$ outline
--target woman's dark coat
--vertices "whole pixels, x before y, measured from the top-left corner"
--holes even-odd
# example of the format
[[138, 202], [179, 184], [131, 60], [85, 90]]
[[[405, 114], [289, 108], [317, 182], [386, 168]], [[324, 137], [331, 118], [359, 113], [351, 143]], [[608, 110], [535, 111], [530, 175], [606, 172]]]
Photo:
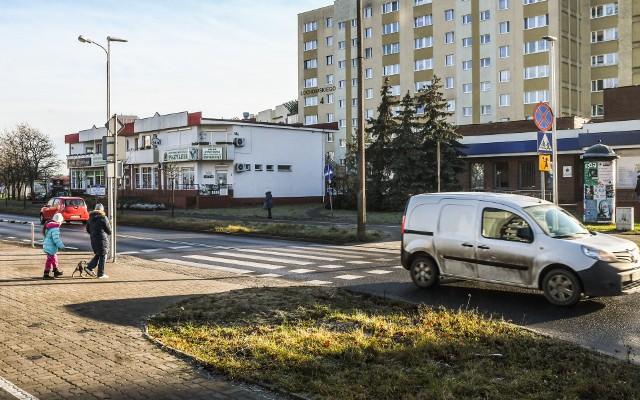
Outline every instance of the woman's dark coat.
[[90, 235], [90, 239], [93, 252], [97, 255], [107, 255], [109, 248], [109, 237], [111, 234], [111, 226], [104, 212], [96, 210], [91, 212], [88, 222], [86, 226], [86, 230]]

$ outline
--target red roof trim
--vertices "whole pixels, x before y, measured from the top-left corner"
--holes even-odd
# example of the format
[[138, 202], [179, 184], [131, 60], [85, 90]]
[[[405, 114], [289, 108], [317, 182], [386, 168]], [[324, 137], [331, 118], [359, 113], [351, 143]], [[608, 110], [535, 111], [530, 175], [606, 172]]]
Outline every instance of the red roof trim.
[[200, 125], [202, 117], [202, 112], [196, 112], [194, 113], [188, 113], [188, 118], [187, 125], [190, 126], [195, 126]]
[[65, 143], [68, 144], [79, 143], [79, 133], [72, 133], [74, 134], [69, 134], [65, 135]]

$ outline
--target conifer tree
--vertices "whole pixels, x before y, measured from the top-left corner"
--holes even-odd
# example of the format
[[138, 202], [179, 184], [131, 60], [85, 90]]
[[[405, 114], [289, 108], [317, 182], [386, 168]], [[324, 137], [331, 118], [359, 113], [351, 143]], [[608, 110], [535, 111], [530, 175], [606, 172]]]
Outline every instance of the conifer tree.
[[377, 109], [378, 113], [376, 118], [371, 118], [367, 120], [369, 127], [364, 130], [371, 139], [371, 144], [366, 148], [365, 155], [366, 163], [368, 171], [367, 188], [367, 209], [375, 211], [384, 209], [384, 197], [388, 194], [391, 171], [391, 160], [393, 156], [391, 148], [392, 135], [397, 128], [397, 123], [393, 116], [393, 107], [398, 103], [390, 95], [390, 90], [388, 78], [386, 78], [381, 89], [381, 101]]

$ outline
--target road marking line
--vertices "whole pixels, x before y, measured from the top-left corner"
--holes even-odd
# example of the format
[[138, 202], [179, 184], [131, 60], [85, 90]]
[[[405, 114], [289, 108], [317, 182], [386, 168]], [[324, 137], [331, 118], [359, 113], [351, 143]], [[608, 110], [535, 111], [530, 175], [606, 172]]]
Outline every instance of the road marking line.
[[343, 268], [343, 266], [341, 265], [321, 265], [317, 267], [321, 268], [332, 269]]
[[336, 249], [328, 247], [316, 246], [306, 246], [308, 247], [300, 246], [292, 246], [288, 249], [297, 249], [307, 251], [313, 251], [323, 253], [330, 253], [328, 254], [349, 258], [363, 258], [364, 256], [360, 254], [356, 254], [352, 251], [350, 252], [346, 249]]
[[22, 400], [38, 400], [38, 398], [21, 389], [15, 385], [4, 378], [0, 377], [0, 388], [5, 390], [7, 392], [12, 395], [16, 398]]
[[339, 279], [348, 280], [352, 280], [362, 278], [365, 276], [352, 275], [348, 275], [348, 274], [346, 275], [337, 276], [334, 278]]
[[194, 246], [189, 245], [185, 245], [183, 246], [179, 246], [169, 247], [169, 249], [177, 250], [180, 249], [192, 248]]
[[231, 272], [241, 274], [248, 274], [254, 272], [250, 270], [246, 270], [235, 268], [219, 266], [201, 263], [187, 261], [175, 259], [165, 258], [163, 259], [155, 259], [154, 261], [169, 263], [177, 264], [187, 266], [202, 268], [217, 270], [227, 272]]
[[331, 261], [337, 261], [340, 259], [327, 257], [311, 256], [302, 254], [292, 254], [288, 252], [274, 251], [265, 250], [247, 249], [243, 249], [243, 251], [257, 253], [262, 254], [266, 254], [282, 256], [296, 258], [303, 258], [312, 260]]
[[305, 283], [311, 285], [327, 285], [333, 283], [329, 281], [314, 280], [313, 280], [305, 282]]
[[355, 264], [359, 265], [370, 264], [372, 263], [369, 261], [347, 261], [348, 264]]
[[[239, 257], [256, 260], [262, 261], [279, 262], [290, 264], [299, 265], [309, 265], [314, 263], [312, 262], [306, 261], [292, 260], [288, 260], [281, 258], [265, 257], [256, 255], [246, 254], [241, 254], [229, 252], [215, 252], [211, 254], [213, 254], [230, 257]], [[242, 250], [239, 251], [242, 252]]]
[[225, 258], [215, 257], [196, 255], [191, 255], [183, 257], [187, 258], [198, 259], [198, 260], [228, 263], [243, 266], [266, 269], [280, 269], [285, 267], [283, 266], [266, 264], [254, 262], [238, 260], [230, 260]]
[[370, 271], [365, 271], [366, 273], [382, 275], [383, 274], [387, 274], [392, 272], [393, 271], [385, 270], [368, 270]]
[[137, 254], [141, 253], [138, 251], [130, 251], [126, 252], [119, 252], [116, 254], [120, 255], [124, 255]]
[[270, 277], [275, 278], [283, 276], [279, 274], [267, 273], [265, 274], [256, 275], [256, 277], [263, 277], [265, 278]]
[[144, 249], [140, 251], [143, 252], [148, 253], [152, 252], [161, 251], [166, 249], [158, 248], [154, 248], [156, 249]]
[[300, 274], [308, 273], [313, 272], [315, 272], [315, 270], [305, 269], [296, 269], [294, 270], [290, 270], [290, 272]]

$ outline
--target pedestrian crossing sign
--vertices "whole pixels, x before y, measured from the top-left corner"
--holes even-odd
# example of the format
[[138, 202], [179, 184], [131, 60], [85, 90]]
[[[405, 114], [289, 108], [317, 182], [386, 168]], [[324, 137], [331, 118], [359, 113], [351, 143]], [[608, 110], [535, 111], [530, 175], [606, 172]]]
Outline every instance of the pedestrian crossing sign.
[[541, 134], [538, 141], [539, 145], [538, 146], [538, 153], [542, 154], [547, 153], [551, 153], [552, 151], [552, 147], [547, 132], [541, 132]]
[[551, 156], [547, 154], [540, 154], [539, 157], [539, 170], [542, 171], [550, 172], [551, 170], [551, 159], [550, 161]]

